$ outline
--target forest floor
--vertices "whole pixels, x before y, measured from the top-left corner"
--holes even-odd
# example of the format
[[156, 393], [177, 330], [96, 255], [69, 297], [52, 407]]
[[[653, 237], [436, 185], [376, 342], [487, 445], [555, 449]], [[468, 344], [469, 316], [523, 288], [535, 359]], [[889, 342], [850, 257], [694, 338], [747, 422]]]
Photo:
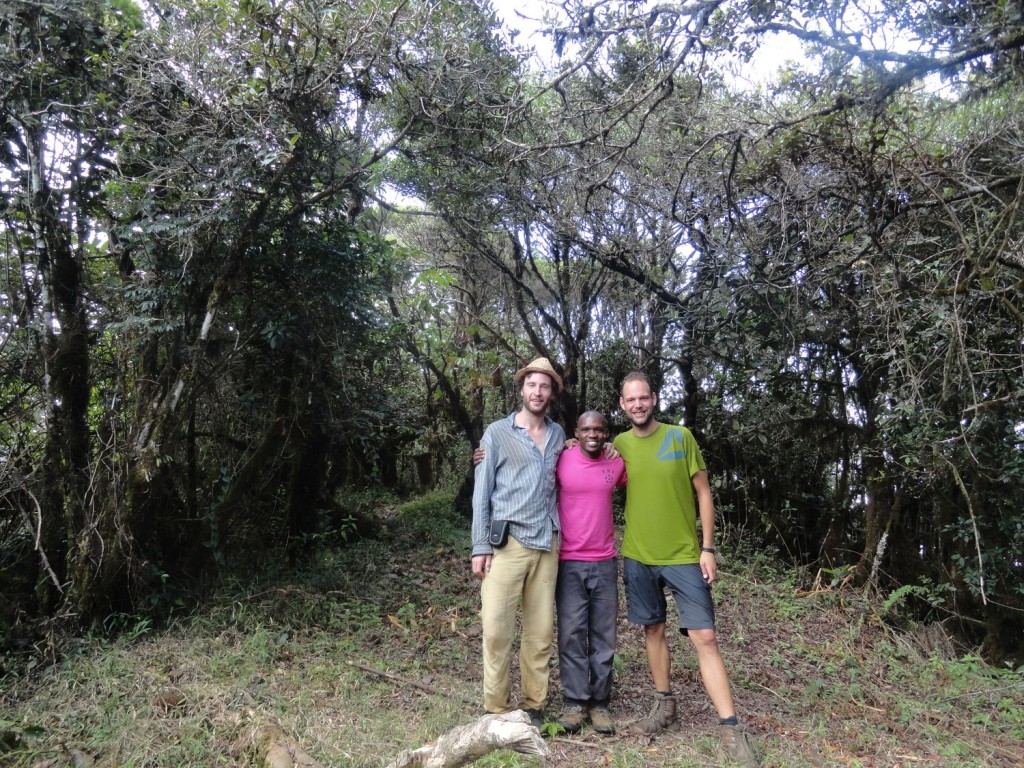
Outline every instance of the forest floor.
[[[481, 715], [479, 593], [469, 568], [467, 525], [452, 515], [448, 498], [437, 496], [392, 509], [386, 520], [387, 536], [325, 551], [287, 575], [226, 587], [199, 612], [157, 632], [148, 621], [121, 616], [124, 630], [116, 640], [85, 638], [64, 645], [56, 662], [10, 665], [0, 688], [0, 766], [263, 766], [267, 726], [279, 727], [322, 766], [384, 766], [395, 757]], [[765, 766], [1024, 766], [1024, 674], [990, 667], [974, 654], [956, 650], [939, 626], [893, 625], [897, 600], [871, 599], [859, 591], [801, 582], [800, 574], [775, 568], [765, 556], [745, 556], [736, 542], [723, 548], [716, 594], [720, 641], [740, 711]], [[547, 734], [548, 759], [500, 751], [476, 761], [478, 766], [718, 766], [715, 717], [698, 679], [693, 654], [682, 637], [675, 636], [673, 686], [679, 694], [679, 726], [652, 737], [631, 733], [627, 724], [647, 714], [651, 700], [641, 630], [626, 624], [622, 610], [612, 711], [621, 728], [617, 736]], [[552, 659], [552, 718], [559, 708], [557, 656]]]

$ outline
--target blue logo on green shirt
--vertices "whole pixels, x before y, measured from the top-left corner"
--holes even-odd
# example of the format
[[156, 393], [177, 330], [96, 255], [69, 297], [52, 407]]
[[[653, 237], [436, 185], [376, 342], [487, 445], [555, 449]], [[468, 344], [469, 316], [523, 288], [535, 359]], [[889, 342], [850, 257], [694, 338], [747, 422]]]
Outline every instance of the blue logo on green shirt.
[[658, 452], [658, 461], [673, 461], [685, 459], [686, 454], [683, 442], [683, 434], [678, 430], [669, 430]]

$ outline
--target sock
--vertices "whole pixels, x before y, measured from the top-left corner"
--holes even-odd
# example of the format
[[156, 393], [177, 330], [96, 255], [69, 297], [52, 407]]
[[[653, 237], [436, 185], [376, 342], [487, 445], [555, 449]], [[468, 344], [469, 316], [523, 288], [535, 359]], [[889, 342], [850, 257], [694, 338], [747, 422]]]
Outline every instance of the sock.
[[719, 719], [719, 725], [738, 726], [738, 718], [734, 715], [729, 717]]

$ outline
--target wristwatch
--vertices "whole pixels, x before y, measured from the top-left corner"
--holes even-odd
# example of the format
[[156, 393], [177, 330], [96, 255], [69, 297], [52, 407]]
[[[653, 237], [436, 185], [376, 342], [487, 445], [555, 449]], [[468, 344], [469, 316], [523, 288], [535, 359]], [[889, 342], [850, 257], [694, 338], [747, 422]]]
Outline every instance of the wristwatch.
[[718, 550], [714, 547], [706, 547], [702, 546], [701, 549], [702, 552], [707, 553], [715, 554]]

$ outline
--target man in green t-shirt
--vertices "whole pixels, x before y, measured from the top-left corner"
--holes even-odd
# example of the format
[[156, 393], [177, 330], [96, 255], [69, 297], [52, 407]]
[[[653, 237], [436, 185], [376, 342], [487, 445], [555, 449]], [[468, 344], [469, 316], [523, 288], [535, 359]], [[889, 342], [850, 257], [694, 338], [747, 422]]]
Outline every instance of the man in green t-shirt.
[[[681, 631], [688, 636], [696, 652], [703, 683], [718, 714], [722, 751], [742, 766], [758, 766], [743, 727], [738, 724], [726, 669], [717, 643], [711, 588], [717, 574], [714, 541], [714, 505], [704, 461], [695, 439], [687, 428], [658, 423], [654, 417], [657, 398], [646, 375], [636, 371], [625, 376], [619, 404], [631, 422], [631, 429], [614, 439], [614, 446], [625, 461], [627, 476], [626, 526], [621, 549], [629, 622], [644, 625], [646, 649], [655, 691], [655, 704], [649, 716], [635, 724], [640, 731], [652, 735], [676, 721], [676, 700], [671, 688], [671, 652], [666, 633], [667, 605], [664, 588], [671, 590], [678, 609]], [[699, 532], [695, 521], [699, 513], [701, 524]]]

